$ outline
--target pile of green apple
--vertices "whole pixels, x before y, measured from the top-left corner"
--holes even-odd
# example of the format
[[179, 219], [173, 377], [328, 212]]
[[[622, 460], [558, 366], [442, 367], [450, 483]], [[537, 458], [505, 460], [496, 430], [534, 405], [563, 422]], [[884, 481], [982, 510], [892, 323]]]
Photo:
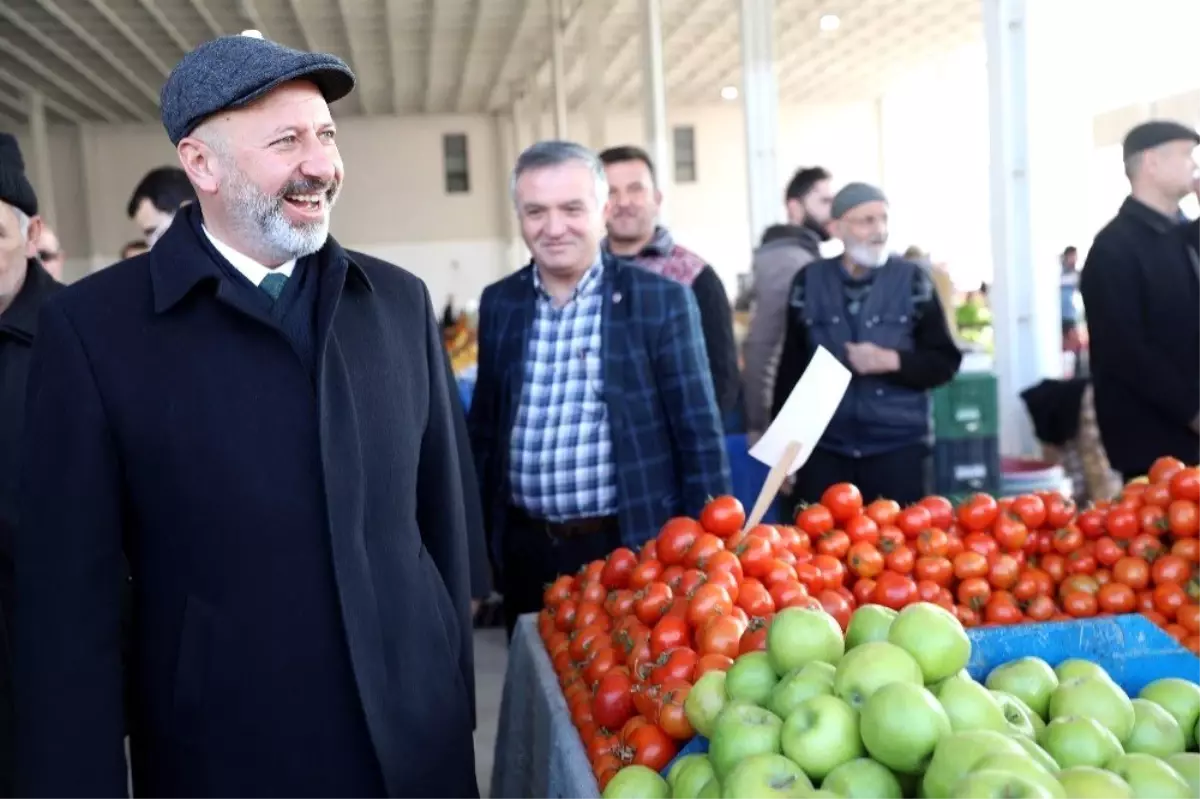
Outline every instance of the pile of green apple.
[[691, 689], [684, 708], [695, 731], [709, 739], [709, 751], [677, 758], [665, 778], [644, 767], [623, 768], [606, 787], [604, 797], [724, 797], [728, 799], [819, 796], [938, 799], [988, 797], [1065, 799], [1069, 797], [1154, 797], [1200, 797], [1200, 685], [1183, 679], [1162, 679], [1148, 685], [1132, 700], [1098, 664], [1070, 659], [1053, 668], [1038, 657], [1026, 657], [998, 666], [980, 684], [965, 671], [972, 645], [957, 618], [937, 605], [919, 602], [898, 612], [872, 604], [857, 609], [843, 638], [839, 625], [823, 611], [792, 607], [777, 614], [769, 628], [766, 651], [744, 653], [727, 672], [707, 672]]

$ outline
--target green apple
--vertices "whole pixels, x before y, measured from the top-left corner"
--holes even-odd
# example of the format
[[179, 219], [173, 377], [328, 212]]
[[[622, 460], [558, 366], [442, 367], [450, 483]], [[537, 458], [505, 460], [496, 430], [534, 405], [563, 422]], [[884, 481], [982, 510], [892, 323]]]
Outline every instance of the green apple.
[[717, 718], [729, 700], [726, 691], [727, 672], [715, 670], [707, 672], [693, 685], [684, 702], [685, 715], [695, 731], [706, 737], [711, 737], [713, 727]]
[[1067, 793], [1051, 773], [1025, 754], [1018, 755], [1010, 754], [995, 754], [989, 756], [979, 763], [972, 771], [1002, 771], [1021, 776], [1040, 786], [1057, 799], [1067, 799]]
[[1003, 691], [993, 689], [989, 691], [997, 701], [1000, 706], [1008, 725], [1007, 733], [1022, 735], [1035, 740], [1040, 729], [1044, 728], [1045, 722], [1035, 713], [1019, 698]]
[[1126, 753], [1145, 753], [1161, 758], [1185, 751], [1186, 741], [1184, 734], [1175, 718], [1165, 709], [1156, 703], [1143, 698], [1132, 699], [1135, 715], [1132, 733], [1124, 745]]
[[1200, 754], [1192, 752], [1181, 752], [1169, 756], [1164, 760], [1181, 775], [1189, 785], [1192, 797], [1200, 796]]
[[793, 607], [782, 610], [774, 616], [768, 629], [767, 640], [767, 653], [777, 675], [781, 676], [801, 666], [814, 661], [821, 661], [837, 665], [845, 651], [845, 643], [841, 628], [833, 617], [819, 609]]
[[782, 752], [800, 767], [812, 779], [820, 780], [840, 764], [862, 757], [865, 753], [860, 736], [858, 712], [836, 696], [815, 696], [802, 703], [784, 722], [781, 734]]
[[1059, 765], [1050, 754], [1032, 739], [1022, 735], [1014, 735], [1010, 738], [1022, 747], [1030, 758], [1052, 774], [1059, 771]]
[[1135, 718], [1134, 710], [1130, 700], [1123, 690], [1108, 678], [1088, 677], [1078, 677], [1062, 681], [1050, 698], [1049, 715], [1052, 719], [1068, 716], [1085, 716], [1095, 719], [1108, 728], [1123, 745], [1132, 732]]
[[910, 654], [900, 647], [885, 641], [873, 641], [864, 643], [848, 651], [836, 668], [834, 693], [856, 710], [861, 709], [867, 698], [882, 685], [894, 682], [907, 682], [917, 685], [924, 685], [923, 674], [918, 663]]
[[1015, 738], [990, 730], [977, 730], [953, 733], [942, 738], [937, 745], [925, 772], [922, 784], [922, 795], [928, 799], [949, 799], [956, 783], [986, 757], [1000, 754], [1023, 755], [1024, 750]]
[[899, 773], [916, 774], [923, 770], [940, 739], [951, 732], [950, 721], [937, 699], [924, 687], [902, 682], [884, 685], [868, 699], [863, 708], [860, 723], [861, 737], [868, 752], [877, 761]]
[[1174, 678], [1163, 678], [1150, 683], [1139, 692], [1138, 697], [1154, 702], [1162, 707], [1175, 718], [1185, 735], [1185, 747], [1193, 750], [1197, 745], [1197, 730], [1200, 730], [1200, 685], [1184, 679]]
[[721, 785], [718, 779], [713, 778], [702, 787], [698, 794], [697, 799], [720, 799], [722, 795]]
[[971, 681], [975, 681], [974, 679], [966, 669], [963, 669], [941, 680], [926, 683], [926, 687], [937, 697], [942, 687], [948, 680], [957, 679]]
[[953, 796], [959, 799], [1054, 799], [1054, 795], [1037, 783], [1024, 776], [1001, 770], [984, 770], [971, 773], [964, 777], [954, 786]]
[[[672, 786], [672, 799], [689, 799], [698, 798], [700, 792], [707, 783], [715, 778], [715, 772], [707, 755], [691, 755], [681, 758], [679, 762], [687, 761], [678, 771], [674, 766], [668, 776], [668, 783]], [[676, 777], [672, 782], [672, 773]]]
[[709, 758], [717, 777], [723, 780], [738, 762], [752, 755], [779, 753], [782, 720], [769, 711], [748, 703], [733, 701], [721, 713], [717, 719], [710, 739]]
[[779, 679], [766, 652], [756, 651], [740, 655], [728, 670], [725, 685], [725, 692], [731, 700], [747, 702], [764, 707]]
[[1134, 796], [1158, 799], [1195, 799], [1195, 794], [1191, 793], [1187, 780], [1177, 771], [1165, 762], [1151, 755], [1142, 753], [1131, 753], [1117, 756], [1104, 767], [1123, 779], [1130, 787]]
[[641, 765], [630, 765], [619, 770], [608, 783], [603, 792], [604, 799], [668, 799], [671, 794], [668, 782], [652, 769]]
[[1134, 795], [1128, 784], [1118, 776], [1106, 770], [1090, 766], [1075, 766], [1058, 772], [1057, 779], [1072, 799], [1133, 799]]
[[844, 799], [840, 795], [832, 791], [823, 789], [819, 789], [810, 792], [804, 795], [805, 799]]
[[689, 765], [699, 759], [707, 760], [707, 755], [698, 753], [691, 754], [675, 759], [671, 764], [666, 777], [669, 786], [675, 787], [679, 774]]
[[1109, 729], [1095, 719], [1081, 717], [1062, 717], [1052, 720], [1047, 726], [1039, 743], [1062, 768], [1077, 766], [1103, 767], [1108, 761], [1124, 752], [1122, 745]]
[[918, 661], [927, 684], [941, 680], [965, 668], [970, 657], [971, 647], [969, 638], [957, 618], [940, 606], [926, 602], [919, 602], [906, 606], [891, 624], [888, 635], [888, 641], [904, 649]]
[[886, 641], [891, 623], [898, 616], [897, 611], [882, 605], [866, 604], [857, 608], [852, 615], [845, 634], [846, 650], [850, 650], [864, 643], [872, 641]]
[[805, 797], [813, 788], [811, 782], [797, 764], [780, 754], [755, 754], [740, 761], [722, 781], [722, 796], [726, 799], [780, 799]]
[[978, 729], [986, 729], [1004, 733], [1009, 733], [1009, 725], [999, 701], [991, 692], [980, 683], [955, 677], [944, 681], [938, 693], [937, 697], [950, 720], [953, 731], [957, 732]]
[[1050, 697], [1059, 682], [1056, 672], [1042, 659], [1035, 657], [1023, 657], [994, 668], [988, 675], [984, 684], [990, 689], [1003, 691], [1019, 698], [1036, 714], [1044, 719], [1047, 715]]
[[822, 789], [829, 790], [848, 799], [901, 799], [904, 795], [900, 783], [895, 776], [888, 768], [869, 758], [859, 758], [842, 764], [833, 769], [824, 779], [821, 784]]
[[766, 707], [784, 720], [804, 701], [814, 696], [832, 694], [836, 670], [833, 665], [822, 661], [814, 661], [792, 671], [779, 680], [770, 695]]
[[1069, 679], [1085, 677], [1095, 677], [1107, 679], [1111, 679], [1110, 675], [1099, 665], [1084, 659], [1073, 658], [1062, 661], [1054, 670], [1059, 683]]

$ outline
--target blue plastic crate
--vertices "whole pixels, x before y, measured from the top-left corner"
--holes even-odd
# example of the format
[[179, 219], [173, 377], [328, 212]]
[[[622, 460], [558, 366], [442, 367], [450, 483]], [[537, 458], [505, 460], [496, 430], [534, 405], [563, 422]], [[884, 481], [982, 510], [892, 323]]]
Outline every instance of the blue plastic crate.
[[[725, 440], [731, 471], [733, 494], [743, 505], [747, 514], [751, 511], [771, 468], [749, 456], [748, 438], [744, 435], [726, 435]], [[783, 523], [783, 515], [780, 510], [780, 503], [777, 499], [768, 510], [763, 519], [763, 523], [774, 524]]]
[[[995, 667], [1021, 657], [1036, 656], [1055, 666], [1068, 659], [1083, 658], [1102, 666], [1129, 695], [1134, 696], [1149, 683], [1162, 678], [1174, 677], [1196, 682], [1200, 677], [1200, 659], [1182, 647], [1166, 633], [1139, 613], [1104, 618], [977, 628], [967, 630], [972, 646], [972, 654], [967, 669], [973, 678], [982, 681]], [[681, 748], [675, 758], [708, 751], [708, 740], [698, 735]], [[675, 759], [661, 773], [666, 776]]]

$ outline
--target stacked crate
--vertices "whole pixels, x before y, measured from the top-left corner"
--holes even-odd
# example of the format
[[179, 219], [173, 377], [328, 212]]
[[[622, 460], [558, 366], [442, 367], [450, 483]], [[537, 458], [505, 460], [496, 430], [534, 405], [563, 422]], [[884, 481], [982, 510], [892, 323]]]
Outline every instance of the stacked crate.
[[934, 472], [933, 490], [956, 502], [976, 492], [998, 493], [1001, 481], [998, 430], [998, 396], [996, 375], [989, 372], [960, 372], [953, 381], [933, 392]]

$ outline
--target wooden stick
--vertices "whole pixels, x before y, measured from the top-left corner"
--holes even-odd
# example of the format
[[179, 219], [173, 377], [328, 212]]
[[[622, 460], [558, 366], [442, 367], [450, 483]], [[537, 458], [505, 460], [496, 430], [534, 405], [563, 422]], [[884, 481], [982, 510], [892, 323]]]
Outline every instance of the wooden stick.
[[770, 471], [759, 494], [752, 511], [748, 517], [744, 529], [748, 530], [759, 524], [777, 495], [787, 475], [791, 464], [801, 452], [802, 445], [798, 442], [792, 440], [785, 448], [783, 454]]

